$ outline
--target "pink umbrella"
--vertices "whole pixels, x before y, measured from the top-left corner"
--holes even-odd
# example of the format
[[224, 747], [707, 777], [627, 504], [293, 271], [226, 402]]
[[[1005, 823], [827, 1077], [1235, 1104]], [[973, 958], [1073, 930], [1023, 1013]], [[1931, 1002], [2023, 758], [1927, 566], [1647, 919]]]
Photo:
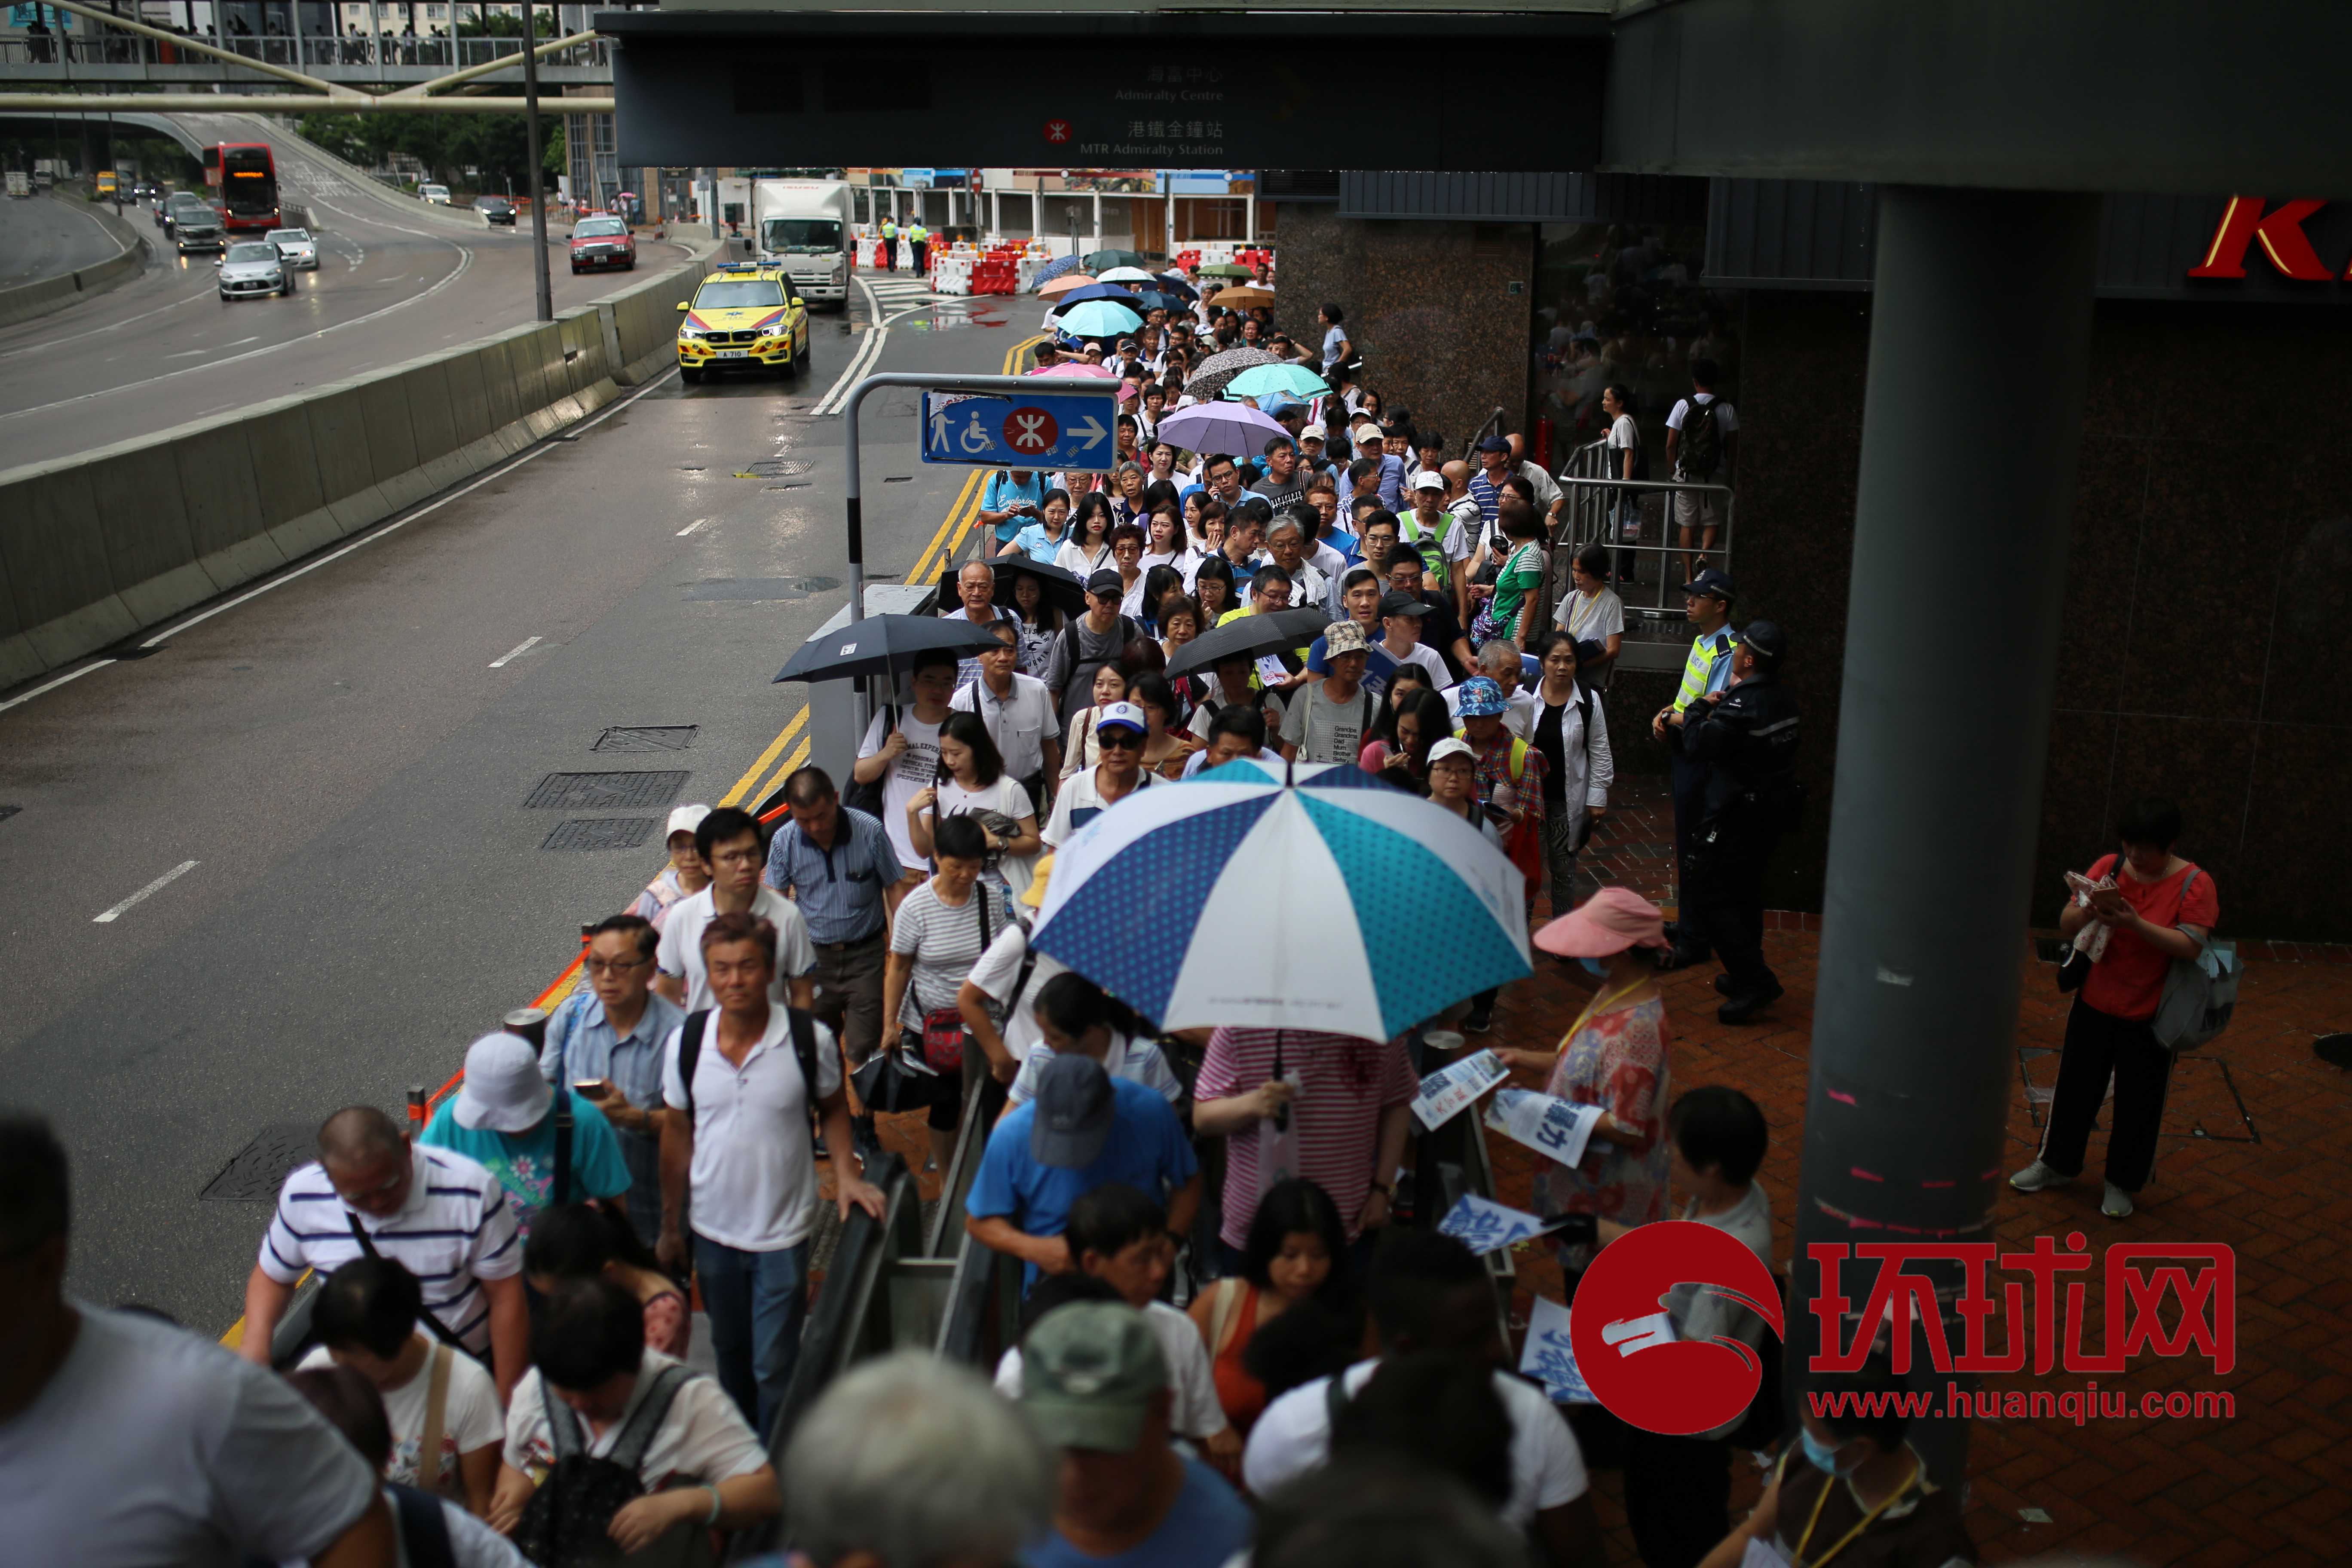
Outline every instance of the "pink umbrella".
[[1099, 379], [1115, 379], [1115, 373], [1106, 366], [1080, 362], [1063, 362], [1051, 366], [1033, 369], [1024, 374], [1034, 376]]

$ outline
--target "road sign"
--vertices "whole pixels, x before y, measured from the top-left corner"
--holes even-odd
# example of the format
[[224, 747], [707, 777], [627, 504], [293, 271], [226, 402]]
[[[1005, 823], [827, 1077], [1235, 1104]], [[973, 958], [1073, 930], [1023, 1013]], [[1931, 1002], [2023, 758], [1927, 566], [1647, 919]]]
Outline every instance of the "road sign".
[[922, 396], [925, 463], [1033, 469], [1108, 470], [1114, 466], [1116, 402], [1108, 393], [1116, 384], [1105, 381], [1106, 393], [1052, 393], [980, 395], [928, 388]]

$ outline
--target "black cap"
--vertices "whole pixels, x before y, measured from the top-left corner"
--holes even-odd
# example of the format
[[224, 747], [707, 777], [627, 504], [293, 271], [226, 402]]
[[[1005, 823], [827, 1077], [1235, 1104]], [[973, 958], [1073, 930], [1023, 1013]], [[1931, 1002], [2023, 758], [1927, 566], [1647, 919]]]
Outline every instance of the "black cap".
[[1736, 640], [1749, 647], [1767, 660], [1777, 663], [1786, 653], [1787, 641], [1784, 632], [1775, 622], [1757, 618], [1735, 634]]
[[1735, 587], [1731, 579], [1720, 570], [1711, 567], [1701, 570], [1690, 582], [1685, 584], [1682, 591], [1686, 595], [1699, 595], [1717, 597], [1728, 602], [1737, 598]]
[[1125, 588], [1124, 581], [1116, 570], [1103, 569], [1091, 574], [1085, 585], [1088, 594], [1124, 594]]
[[1429, 613], [1432, 606], [1414, 595], [1400, 592], [1391, 592], [1383, 596], [1380, 602], [1379, 614], [1383, 617], [1393, 616], [1421, 616]]

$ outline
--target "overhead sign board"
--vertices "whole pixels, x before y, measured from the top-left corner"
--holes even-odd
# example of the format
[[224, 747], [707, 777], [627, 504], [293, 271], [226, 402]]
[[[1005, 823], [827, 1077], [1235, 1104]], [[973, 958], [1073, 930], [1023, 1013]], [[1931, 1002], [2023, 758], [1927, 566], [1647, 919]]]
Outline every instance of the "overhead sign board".
[[[924, 463], [1045, 470], [1107, 470], [1114, 465], [1116, 403], [1112, 395], [1059, 392], [1003, 395], [961, 393], [950, 388], [935, 388], [921, 395]], [[1108, 390], [1118, 384], [1103, 382]]]

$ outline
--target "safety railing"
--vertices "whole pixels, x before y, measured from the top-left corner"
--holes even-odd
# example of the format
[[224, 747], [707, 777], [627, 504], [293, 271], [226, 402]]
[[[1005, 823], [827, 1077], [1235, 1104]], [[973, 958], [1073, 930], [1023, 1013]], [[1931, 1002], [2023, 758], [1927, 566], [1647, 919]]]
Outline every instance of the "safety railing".
[[[1563, 471], [1558, 480], [1566, 499], [1551, 542], [1556, 555], [1598, 543], [1611, 550], [1617, 591], [1626, 608], [1629, 642], [1634, 637], [1636, 618], [1671, 632], [1685, 619], [1680, 589], [1695, 571], [1707, 565], [1729, 572], [1735, 545], [1735, 495], [1730, 486], [1712, 482], [1632, 480]], [[1696, 510], [1697, 516], [1685, 531], [1678, 513]], [[1702, 548], [1710, 521], [1715, 537], [1712, 546]]]
[[[448, 37], [344, 33], [341, 35], [189, 36], [192, 42], [206, 44], [257, 62], [296, 68], [325, 67], [397, 66], [451, 69], [519, 60], [524, 41], [519, 37]], [[133, 65], [201, 66], [222, 63], [159, 39], [122, 35], [101, 37], [58, 38], [20, 36], [0, 40], [0, 65]], [[541, 56], [543, 68], [610, 67], [610, 40], [599, 37]]]
[[1507, 416], [1505, 407], [1496, 406], [1471, 436], [1462, 450], [1462, 460], [1475, 464], [1480, 443], [1491, 435], [1501, 433]]

